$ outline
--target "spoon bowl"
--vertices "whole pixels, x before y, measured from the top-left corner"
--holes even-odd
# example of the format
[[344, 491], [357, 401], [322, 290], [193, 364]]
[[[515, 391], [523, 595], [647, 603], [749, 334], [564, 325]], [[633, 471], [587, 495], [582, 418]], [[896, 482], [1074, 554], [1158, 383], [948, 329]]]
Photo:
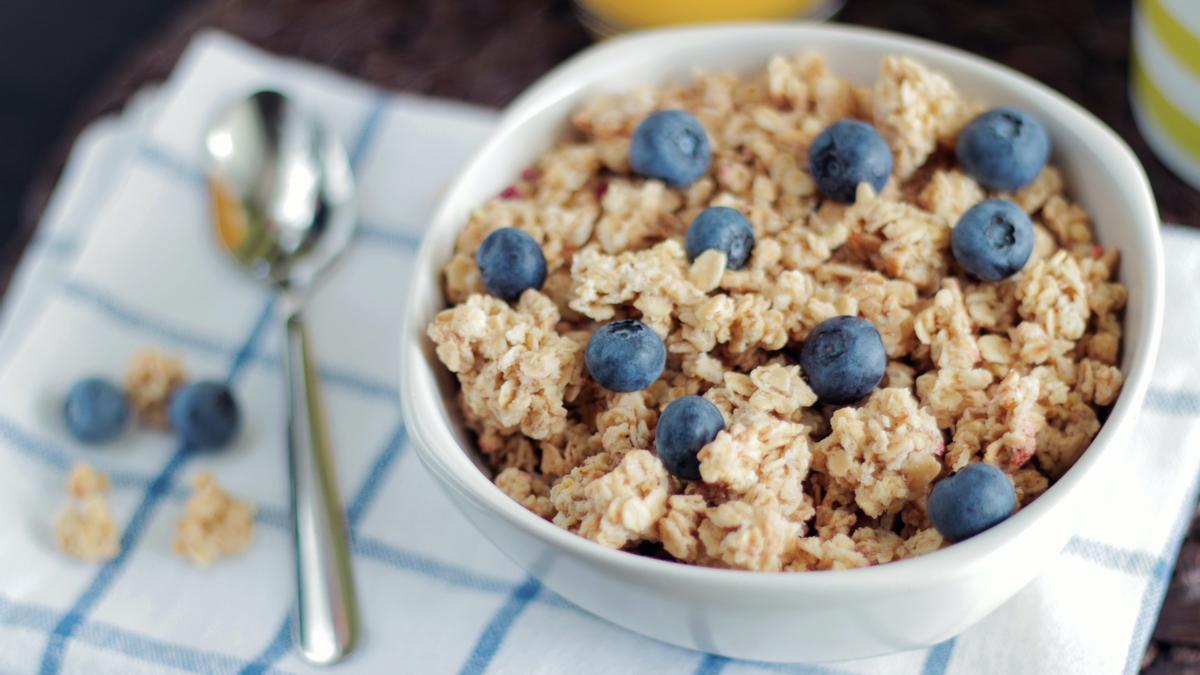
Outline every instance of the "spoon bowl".
[[209, 129], [204, 140], [210, 167], [210, 180], [218, 240], [254, 277], [286, 289], [302, 291], [344, 250], [353, 234], [356, 220], [355, 189], [349, 161], [343, 146], [313, 118], [276, 91], [259, 91], [231, 105]]

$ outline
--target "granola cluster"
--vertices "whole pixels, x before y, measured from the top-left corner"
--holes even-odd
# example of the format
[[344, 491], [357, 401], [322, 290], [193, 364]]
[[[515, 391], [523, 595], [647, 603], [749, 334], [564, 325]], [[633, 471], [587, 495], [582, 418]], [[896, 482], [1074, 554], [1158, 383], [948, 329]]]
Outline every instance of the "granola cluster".
[[[793, 571], [861, 567], [924, 554], [945, 545], [926, 514], [926, 500], [936, 480], [975, 462], [992, 462], [1010, 475], [1022, 506], [1046, 490], [1086, 449], [1123, 384], [1118, 364], [1126, 289], [1115, 280], [1119, 254], [1096, 243], [1087, 214], [1065, 194], [1062, 174], [1050, 166], [1016, 194], [991, 194], [956, 166], [952, 150], [959, 130], [982, 108], [963, 98], [945, 77], [906, 57], [885, 57], [875, 86], [861, 87], [835, 76], [817, 54], [775, 58], [759, 74], [700, 73], [691, 83], [597, 97], [573, 114], [574, 136], [545, 154], [510, 187], [472, 212], [443, 274], [450, 306], [427, 329], [440, 359], [462, 384], [458, 403], [501, 490], [542, 518], [596, 542], [695, 564], [741, 569]], [[857, 406], [819, 405], [792, 353], [817, 323], [840, 314], [864, 317], [879, 330], [889, 362], [881, 387]], [[950, 251], [950, 230], [965, 210], [987, 197], [1008, 197], [1032, 216], [1035, 250], [1024, 270], [1002, 282], [982, 283], [961, 272]], [[850, 206], [822, 200], [807, 169], [808, 147], [820, 130], [846, 116], [871, 122], [893, 149], [895, 171], [878, 195], [863, 183]], [[648, 113], [663, 108], [685, 108], [705, 126], [714, 152], [707, 174], [684, 189], [632, 175], [628, 160], [631, 133]], [[603, 322], [638, 318], [662, 338], [669, 354], [663, 376], [643, 391], [615, 394], [590, 380], [582, 361], [588, 338]], [[684, 395], [702, 395], [722, 412], [726, 428], [699, 452], [701, 481], [682, 481], [669, 474], [653, 451], [656, 422], [668, 403]], [[487, 294], [473, 256], [483, 237], [499, 227], [518, 227], [540, 243], [547, 263], [547, 282], [510, 305]], [[710, 250], [689, 263], [682, 240], [692, 218], [708, 206], [732, 206], [746, 215], [756, 232], [753, 254], [745, 269], [726, 270], [724, 253]]]
[[180, 359], [149, 348], [135, 354], [131, 362], [126, 376], [125, 387], [131, 406], [138, 419], [152, 427], [165, 430], [170, 427], [168, 412], [171, 396], [187, 381], [187, 373]]
[[[173, 551], [199, 566], [206, 566], [221, 558], [244, 551], [253, 540], [256, 509], [252, 505], [241, 501], [227, 493], [210, 472], [200, 472], [192, 480], [193, 491], [186, 503], [184, 514], [177, 523]], [[68, 475], [66, 484], [68, 500], [55, 521], [55, 536], [59, 548], [66, 554], [87, 562], [101, 562], [113, 559], [120, 553], [120, 533], [105, 498], [112, 485], [107, 474], [83, 462], [74, 465]]]
[[193, 492], [187, 501], [184, 514], [177, 524], [173, 550], [198, 566], [206, 566], [223, 557], [242, 552], [252, 542], [254, 531], [255, 511], [254, 507], [231, 496], [218, 484], [212, 473], [200, 472], [192, 480]]
[[61, 510], [55, 522], [55, 533], [58, 546], [65, 554], [89, 562], [107, 561], [116, 557], [120, 550], [119, 533], [105, 495], [111, 490], [108, 475], [84, 463], [79, 463], [72, 468], [67, 477], [67, 486], [68, 501]]

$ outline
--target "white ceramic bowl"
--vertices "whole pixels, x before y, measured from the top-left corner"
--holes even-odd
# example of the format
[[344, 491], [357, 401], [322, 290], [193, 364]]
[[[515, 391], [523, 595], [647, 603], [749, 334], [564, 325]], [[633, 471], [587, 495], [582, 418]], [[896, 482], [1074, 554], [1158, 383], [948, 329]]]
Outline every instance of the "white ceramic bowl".
[[[409, 431], [422, 460], [458, 507], [490, 541], [547, 586], [584, 609], [627, 628], [681, 646], [737, 657], [773, 661], [827, 661], [869, 656], [934, 644], [961, 632], [1000, 605], [1033, 578], [1063, 547], [1077, 520], [1087, 517], [1088, 495], [1105, 481], [1102, 470], [1108, 457], [1132, 450], [1125, 442], [1144, 397], [1157, 348], [1163, 300], [1162, 257], [1155, 203], [1144, 172], [1125, 143], [1094, 117], [1055, 92], [1015, 72], [966, 53], [919, 40], [871, 30], [828, 25], [776, 24], [702, 27], [651, 32], [599, 44], [558, 67], [517, 99], [444, 197], [431, 222], [415, 266], [402, 341], [401, 399]], [[444, 305], [439, 272], [471, 210], [501, 190], [566, 132], [568, 115], [592, 95], [690, 78], [694, 69], [747, 71], [762, 68], [770, 56], [808, 51], [822, 52], [835, 72], [857, 82], [873, 83], [883, 55], [909, 55], [946, 74], [969, 97], [990, 104], [1012, 104], [1030, 111], [1045, 124], [1053, 143], [1053, 162], [1064, 171], [1070, 192], [1093, 215], [1100, 240], [1122, 249], [1121, 278], [1129, 289], [1122, 368], [1128, 379], [1106, 423], [1081, 460], [1043, 496], [1004, 523], [972, 539], [914, 559], [858, 570], [797, 573], [758, 573], [687, 566], [604, 548], [536, 517], [500, 492], [485, 475], [453, 402], [456, 383], [434, 355], [424, 327]]]

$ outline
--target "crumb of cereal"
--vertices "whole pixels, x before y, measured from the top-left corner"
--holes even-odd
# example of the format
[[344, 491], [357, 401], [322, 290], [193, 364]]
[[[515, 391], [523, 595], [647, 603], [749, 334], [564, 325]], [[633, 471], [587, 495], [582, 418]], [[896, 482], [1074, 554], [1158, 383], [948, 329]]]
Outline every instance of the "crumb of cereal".
[[187, 378], [187, 373], [180, 359], [148, 348], [134, 355], [126, 376], [125, 386], [131, 406], [136, 416], [148, 425], [162, 429], [169, 428], [168, 410], [171, 397], [178, 388], [183, 385]]
[[108, 476], [85, 463], [78, 463], [72, 467], [67, 479], [68, 503], [64, 505], [55, 522], [56, 541], [60, 549], [66, 554], [88, 562], [98, 562], [114, 559], [120, 551], [118, 530], [104, 495], [108, 492], [110, 484]]
[[1095, 411], [1077, 392], [1071, 392], [1062, 404], [1046, 409], [1047, 424], [1038, 432], [1036, 457], [1039, 465], [1048, 476], [1057, 478], [1073, 465], [1099, 430], [1100, 424]]
[[707, 293], [717, 288], [720, 284], [727, 262], [727, 257], [725, 253], [717, 249], [709, 249], [700, 254], [693, 262], [688, 273], [688, 280], [701, 292]]
[[84, 462], [79, 462], [72, 467], [67, 478], [67, 489], [70, 496], [76, 499], [84, 499], [90, 496], [106, 494], [110, 490], [111, 484], [108, 475]]
[[829, 538], [807, 537], [800, 540], [797, 554], [787, 569], [796, 570], [827, 570], [850, 569], [868, 566], [871, 561], [859, 551], [855, 541], [847, 534], [839, 533]]
[[254, 533], [255, 507], [230, 496], [217, 482], [212, 473], [200, 472], [192, 480], [193, 493], [186, 502], [184, 515], [176, 525], [176, 536], [173, 546], [174, 552], [188, 559], [195, 565], [206, 566], [221, 558], [239, 553], [245, 550], [252, 541]]
[[776, 571], [782, 569], [785, 559], [803, 531], [802, 525], [786, 518], [780, 511], [769, 504], [750, 502], [742, 500], [731, 500], [709, 509], [706, 517], [699, 526], [699, 537], [708, 556], [731, 568], [764, 571]]
[[993, 464], [1010, 473], [1020, 467], [1035, 454], [1038, 433], [1045, 424], [1044, 413], [1039, 405], [1040, 380], [1033, 376], [1021, 376], [1015, 370], [988, 391], [986, 401], [967, 409], [957, 421], [951, 443], [947, 446], [946, 461], [949, 469], [957, 471], [972, 461], [980, 460]]
[[847, 209], [845, 217], [850, 233], [849, 246], [877, 270], [889, 276], [911, 282], [924, 291], [938, 284], [948, 265], [947, 251], [950, 244], [951, 224], [909, 203], [873, 194], [869, 185], [862, 183], [859, 187], [855, 203]]
[[553, 331], [558, 319], [558, 310], [549, 299], [535, 290], [526, 290], [515, 309], [491, 296], [473, 295], [463, 303], [439, 313], [427, 331], [437, 348], [437, 355], [450, 370], [456, 373], [463, 388], [465, 404], [475, 415], [495, 422], [503, 431], [519, 430], [532, 438], [544, 439], [565, 430], [567, 414], [563, 402], [567, 387], [580, 374], [582, 350], [580, 344]]
[[514, 467], [509, 467], [496, 476], [494, 482], [504, 493], [534, 513], [544, 518], [551, 518], [554, 513], [554, 508], [549, 498], [549, 490], [544, 481], [535, 475]]
[[1023, 318], [1038, 323], [1051, 338], [1077, 339], [1084, 334], [1089, 314], [1087, 288], [1076, 260], [1062, 249], [1048, 259], [1040, 261], [1024, 272], [1015, 292], [1019, 304], [1018, 311]]
[[907, 539], [897, 552], [897, 557], [901, 559], [910, 558], [932, 552], [941, 548], [945, 543], [943, 536], [935, 529], [929, 528], [918, 531]]
[[985, 199], [986, 195], [982, 187], [969, 176], [958, 169], [937, 169], [918, 195], [916, 201], [924, 209], [942, 218], [950, 225], [955, 225], [966, 210]]
[[665, 515], [670, 484], [666, 470], [656, 456], [645, 450], [635, 450], [628, 453], [613, 465], [613, 458], [606, 453], [592, 457], [551, 488], [550, 499], [559, 512], [553, 519], [556, 524], [574, 529], [582, 536], [612, 548], [620, 548], [628, 544], [653, 539], [658, 521]]
[[806, 427], [800, 424], [781, 422], [760, 411], [749, 411], [738, 416], [728, 428], [719, 432], [714, 440], [702, 448], [698, 454], [701, 476], [705, 483], [719, 485], [738, 494], [744, 493], [761, 484], [770, 484], [775, 496], [791, 505], [793, 509], [802, 507], [803, 493], [783, 494], [784, 490], [798, 487], [807, 474], [811, 460]]
[[699, 527], [705, 516], [707, 502], [702, 494], [680, 494], [671, 496], [668, 500], [667, 514], [658, 522], [658, 536], [667, 552], [681, 561], [696, 562], [703, 551], [699, 537]]
[[1052, 166], [1046, 166], [1032, 182], [1011, 195], [1002, 195], [1009, 197], [1028, 213], [1033, 214], [1040, 210], [1051, 197], [1061, 194], [1063, 187], [1063, 180], [1060, 172]]
[[1077, 389], [1084, 399], [1099, 406], [1106, 406], [1112, 404], [1115, 400], [1123, 383], [1123, 375], [1119, 369], [1114, 366], [1088, 358], [1084, 358], [1079, 365]]
[[939, 458], [944, 448], [943, 438], [932, 416], [920, 406], [907, 389], [881, 389], [872, 394], [861, 408], [848, 407], [837, 410], [832, 417], [832, 434], [814, 447], [815, 464], [827, 473], [834, 482], [854, 491], [856, 504], [870, 517], [898, 512], [907, 501], [926, 495], [942, 467]]
[[1010, 474], [1018, 500], [1019, 505], [1023, 507], [1031, 502], [1047, 490], [1049, 486], [1049, 479], [1034, 467], [1024, 467]]
[[905, 179], [914, 173], [935, 150], [939, 142], [947, 142], [953, 139], [968, 120], [972, 110], [944, 76], [907, 57], [887, 56], [882, 60], [880, 76], [873, 92], [873, 118], [875, 125], [892, 147], [895, 158], [895, 173], [898, 178]]

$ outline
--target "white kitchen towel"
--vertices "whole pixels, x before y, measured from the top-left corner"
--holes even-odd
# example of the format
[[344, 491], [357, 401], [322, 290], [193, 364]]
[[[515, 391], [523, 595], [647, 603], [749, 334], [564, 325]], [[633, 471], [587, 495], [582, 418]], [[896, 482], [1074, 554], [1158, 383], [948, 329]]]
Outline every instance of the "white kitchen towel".
[[[199, 171], [201, 126], [227, 101], [262, 85], [283, 89], [320, 114], [349, 144], [361, 187], [362, 229], [347, 255], [313, 297], [311, 325], [351, 529], [366, 637], [360, 651], [332, 672], [393, 673], [748, 673], [784, 671], [823, 673], [1110, 673], [1135, 671], [1155, 619], [1185, 523], [1196, 499], [1200, 451], [1200, 365], [1193, 339], [1200, 331], [1193, 293], [1200, 276], [1200, 233], [1166, 227], [1169, 314], [1157, 373], [1136, 433], [1137, 452], [1123, 453], [1108, 498], [1091, 513], [1079, 514], [1080, 530], [1054, 565], [1006, 605], [961, 636], [931, 649], [827, 666], [781, 666], [730, 660], [661, 644], [592, 617], [526, 577], [457, 514], [410, 451], [396, 400], [396, 340], [409, 267], [426, 218], [440, 190], [489, 130], [494, 113], [465, 105], [377, 91], [321, 69], [271, 57], [217, 33], [197, 38], [168, 82], [117, 120], [104, 121], [83, 136], [5, 304], [0, 379], [0, 673], [325, 672], [305, 665], [290, 651], [290, 546], [287, 528], [281, 372], [270, 298], [224, 259], [210, 236], [207, 188]], [[230, 380], [242, 403], [246, 425], [235, 446], [219, 453], [191, 454], [168, 434], [134, 429], [112, 446], [88, 449], [73, 442], [60, 421], [61, 396], [75, 380], [90, 373], [120, 378], [131, 355], [146, 346], [181, 354], [193, 375]], [[203, 469], [259, 508], [256, 541], [246, 553], [199, 570], [170, 552], [190, 477]], [[111, 473], [115, 486], [110, 502], [122, 531], [122, 554], [102, 566], [77, 562], [56, 551], [51, 530], [67, 468], [83, 459]]]

